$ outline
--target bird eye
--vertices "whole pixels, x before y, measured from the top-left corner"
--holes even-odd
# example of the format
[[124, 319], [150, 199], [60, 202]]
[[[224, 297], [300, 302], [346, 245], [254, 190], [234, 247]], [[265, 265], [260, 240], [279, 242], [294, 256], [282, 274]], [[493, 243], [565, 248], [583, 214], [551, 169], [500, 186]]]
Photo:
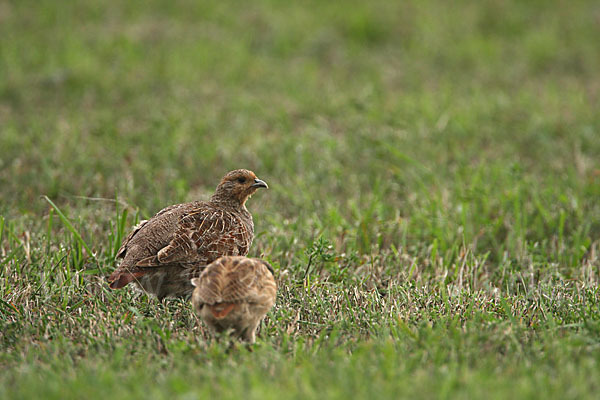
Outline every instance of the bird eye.
[[241, 184], [244, 184], [246, 182], [246, 178], [244, 177], [240, 177], [236, 180]]

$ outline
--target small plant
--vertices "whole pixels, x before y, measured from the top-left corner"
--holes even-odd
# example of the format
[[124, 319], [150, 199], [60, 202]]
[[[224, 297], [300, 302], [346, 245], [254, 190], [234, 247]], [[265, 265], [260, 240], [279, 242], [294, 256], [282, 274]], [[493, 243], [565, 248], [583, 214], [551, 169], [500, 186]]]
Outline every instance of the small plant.
[[336, 257], [333, 251], [333, 247], [330, 241], [322, 236], [319, 236], [316, 241], [315, 241], [305, 250], [305, 254], [308, 256], [308, 260], [303, 277], [303, 280], [305, 280], [310, 272], [311, 266], [315, 263], [319, 263], [319, 273], [321, 272], [324, 266], [335, 261]]

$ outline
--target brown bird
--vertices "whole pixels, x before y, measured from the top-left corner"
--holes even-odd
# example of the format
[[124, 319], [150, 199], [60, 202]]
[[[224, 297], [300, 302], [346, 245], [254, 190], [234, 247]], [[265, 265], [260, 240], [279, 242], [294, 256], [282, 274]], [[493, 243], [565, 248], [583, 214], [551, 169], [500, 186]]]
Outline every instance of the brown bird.
[[197, 313], [213, 331], [222, 332], [232, 329], [234, 335], [250, 343], [254, 343], [256, 330], [259, 324], [274, 304], [277, 288], [272, 267], [266, 262], [260, 259], [237, 256], [238, 257], [222, 257], [208, 265], [199, 278], [192, 279], [192, 283], [195, 287], [192, 296], [192, 301]]
[[150, 219], [140, 222], [123, 242], [117, 254], [117, 258], [123, 258], [121, 265], [108, 277], [110, 288], [115, 289], [122, 288], [131, 282], [135, 283], [147, 292], [155, 295], [161, 300], [166, 297], [185, 297], [190, 295], [193, 289], [190, 280], [199, 276], [204, 266], [225, 255], [247, 255], [254, 236], [254, 229], [252, 217], [245, 205], [248, 198], [259, 188], [269, 188], [265, 182], [257, 178], [252, 171], [241, 169], [229, 172], [224, 176], [210, 200], [206, 202], [198, 201], [170, 206], [163, 209]]

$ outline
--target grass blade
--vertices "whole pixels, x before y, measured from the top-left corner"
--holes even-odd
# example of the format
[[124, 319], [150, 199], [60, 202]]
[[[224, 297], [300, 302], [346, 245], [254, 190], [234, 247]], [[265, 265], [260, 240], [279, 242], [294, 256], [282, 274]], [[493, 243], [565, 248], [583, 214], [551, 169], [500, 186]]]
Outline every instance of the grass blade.
[[56, 212], [62, 222], [65, 226], [72, 234], [80, 245], [84, 247], [88, 254], [90, 254], [95, 261], [101, 270], [102, 269], [100, 266], [96, 257], [89, 246], [84, 240], [80, 234], [71, 223], [69, 220], [50, 198], [44, 195], [44, 199], [51, 205]]

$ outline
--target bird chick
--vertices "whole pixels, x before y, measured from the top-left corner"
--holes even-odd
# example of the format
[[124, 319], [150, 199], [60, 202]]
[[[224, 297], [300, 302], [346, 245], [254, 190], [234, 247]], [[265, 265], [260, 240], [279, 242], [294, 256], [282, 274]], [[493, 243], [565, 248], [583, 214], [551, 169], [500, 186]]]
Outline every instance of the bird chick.
[[192, 296], [192, 302], [199, 317], [203, 319], [210, 329], [216, 332], [224, 332], [233, 329], [233, 335], [250, 343], [254, 343], [256, 331], [259, 324], [274, 304], [277, 288], [272, 267], [266, 262], [260, 259], [237, 256], [238, 257], [222, 257], [207, 266], [199, 278], [192, 279], [192, 283], [195, 287]]
[[117, 254], [117, 258], [123, 258], [121, 263], [108, 279], [110, 288], [115, 289], [121, 288], [133, 282], [147, 292], [156, 296], [161, 300], [166, 297], [188, 297], [194, 289], [189, 280], [200, 275], [204, 266], [223, 256], [247, 255], [254, 236], [254, 228], [252, 216], [245, 206], [247, 199], [260, 188], [269, 188], [265, 182], [257, 178], [253, 171], [242, 169], [228, 172], [222, 179], [209, 201], [204, 202], [198, 201], [170, 206], [163, 209], [153, 217], [138, 224], [123, 242]]

